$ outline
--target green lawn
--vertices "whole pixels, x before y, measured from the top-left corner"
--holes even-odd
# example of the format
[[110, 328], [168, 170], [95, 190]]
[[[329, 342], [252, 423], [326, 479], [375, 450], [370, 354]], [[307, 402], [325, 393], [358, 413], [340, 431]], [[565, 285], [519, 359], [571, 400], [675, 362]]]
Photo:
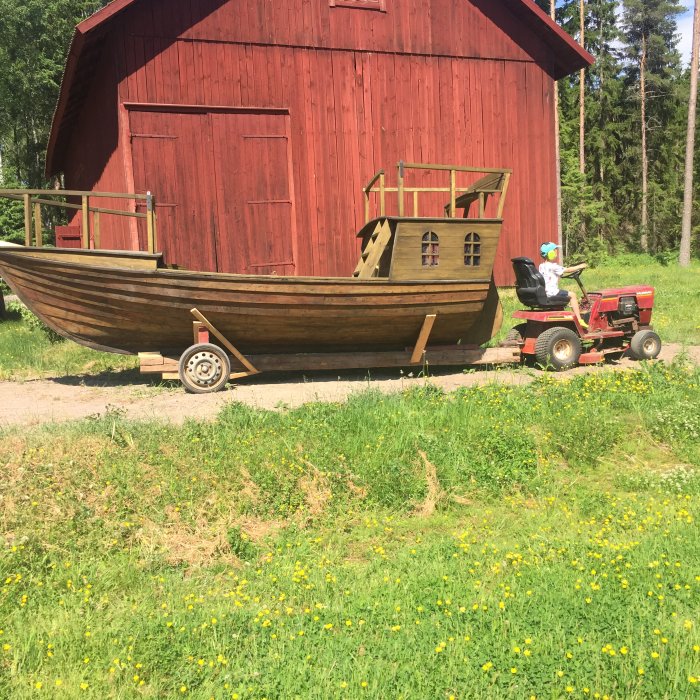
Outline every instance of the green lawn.
[[16, 306], [11, 306], [5, 318], [0, 320], [0, 380], [18, 380], [29, 379], [45, 376], [63, 376], [79, 374], [92, 374], [138, 368], [137, 357], [95, 351], [70, 341], [58, 340], [43, 330], [38, 319], [28, 322], [26, 312], [24, 317], [20, 314]]
[[213, 423], [189, 422], [182, 426], [126, 422], [118, 412], [75, 424], [0, 432], [0, 530], [5, 541], [0, 557], [1, 698], [418, 698], [697, 698], [700, 674], [700, 369], [653, 363], [628, 372], [607, 371], [563, 380], [546, 375], [527, 387], [488, 386], [444, 394], [430, 386], [397, 395], [361, 394], [345, 404], [313, 404], [293, 411], [259, 412], [232, 402]]

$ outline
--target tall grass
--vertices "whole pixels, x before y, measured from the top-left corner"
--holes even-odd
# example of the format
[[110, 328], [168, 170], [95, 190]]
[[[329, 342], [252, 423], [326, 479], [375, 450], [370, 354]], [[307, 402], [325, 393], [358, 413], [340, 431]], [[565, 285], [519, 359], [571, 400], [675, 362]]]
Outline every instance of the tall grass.
[[191, 421], [182, 426], [128, 422], [115, 410], [87, 422], [0, 434], [2, 555], [0, 697], [395, 698], [693, 697], [700, 677], [700, 531], [700, 409], [700, 370], [678, 363], [555, 380], [547, 376], [526, 387], [486, 386], [446, 395], [429, 386], [391, 397], [368, 392], [342, 404], [311, 405], [284, 412], [256, 411], [232, 402], [212, 424]]
[[62, 376], [83, 373], [90, 374], [136, 368], [138, 364], [136, 357], [100, 352], [52, 336], [38, 319], [28, 320], [27, 311], [22, 312], [17, 304], [10, 305], [4, 318], [0, 319], [0, 380], [20, 380], [46, 376]]

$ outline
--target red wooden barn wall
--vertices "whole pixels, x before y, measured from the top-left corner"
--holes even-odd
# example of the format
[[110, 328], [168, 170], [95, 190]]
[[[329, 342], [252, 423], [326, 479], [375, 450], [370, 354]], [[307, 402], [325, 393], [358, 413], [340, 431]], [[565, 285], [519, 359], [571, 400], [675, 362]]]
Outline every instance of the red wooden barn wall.
[[[361, 188], [379, 168], [386, 167], [393, 182], [397, 160], [513, 168], [513, 174], [496, 270], [498, 284], [512, 284], [511, 256], [535, 254], [540, 241], [556, 238], [556, 191], [552, 96], [554, 83], [547, 71], [549, 58], [540, 40], [517, 22], [502, 3], [484, 0], [386, 0], [386, 12], [348, 7], [329, 7], [329, 0], [284, 0], [249, 2], [230, 0], [142, 0], [112, 20], [88, 96], [74, 128], [64, 161], [66, 187], [113, 191], [152, 190], [157, 197], [160, 244], [169, 262], [200, 269], [305, 275], [350, 275], [359, 253], [355, 233], [364, 221]], [[135, 227], [113, 225], [102, 219], [102, 246], [135, 247], [146, 243]]]

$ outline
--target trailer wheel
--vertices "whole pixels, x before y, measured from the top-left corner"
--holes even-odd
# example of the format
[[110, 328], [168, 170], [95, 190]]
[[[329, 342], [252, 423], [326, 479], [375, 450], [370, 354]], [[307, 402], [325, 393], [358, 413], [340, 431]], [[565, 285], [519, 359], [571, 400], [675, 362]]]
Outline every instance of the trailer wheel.
[[535, 347], [535, 355], [538, 363], [543, 367], [551, 368], [558, 371], [570, 368], [577, 363], [582, 351], [582, 346], [579, 336], [572, 330], [562, 327], [554, 327], [546, 330], [538, 336]]
[[630, 353], [634, 359], [643, 360], [654, 359], [659, 355], [661, 348], [661, 341], [659, 337], [654, 331], [648, 330], [644, 330], [636, 333], [632, 338], [630, 344]]
[[209, 343], [200, 343], [189, 347], [182, 355], [179, 362], [179, 377], [186, 391], [190, 393], [200, 394], [216, 392], [223, 389], [229, 378], [231, 370], [229, 357], [220, 347]]

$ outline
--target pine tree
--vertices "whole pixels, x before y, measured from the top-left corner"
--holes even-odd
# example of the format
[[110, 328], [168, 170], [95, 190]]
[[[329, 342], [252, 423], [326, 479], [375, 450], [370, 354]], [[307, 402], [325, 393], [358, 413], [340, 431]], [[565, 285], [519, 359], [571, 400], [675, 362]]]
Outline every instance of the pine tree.
[[679, 264], [684, 267], [688, 266], [690, 261], [692, 211], [693, 207], [693, 168], [695, 141], [696, 113], [699, 54], [700, 50], [700, 0], [695, 0], [693, 30], [692, 53], [690, 71], [690, 78], [685, 156], [684, 187], [683, 214], [679, 258]]
[[76, 24], [106, 3], [102, 0], [0, 0], [0, 66], [0, 149], [4, 179], [35, 187], [44, 184], [44, 158], [49, 130], [70, 40]]
[[[641, 168], [640, 217], [639, 226], [641, 249], [658, 248], [662, 242], [659, 236], [660, 222], [667, 219], [678, 191], [678, 183], [674, 181], [674, 169], [677, 165], [674, 155], [675, 130], [678, 111], [678, 80], [680, 76], [680, 57], [676, 49], [677, 39], [675, 18], [684, 8], [668, 0], [623, 0], [623, 26], [628, 62], [626, 73], [630, 94], [635, 95], [639, 105], [639, 132], [640, 136], [639, 161]], [[653, 246], [649, 245], [650, 233], [653, 239]]]

